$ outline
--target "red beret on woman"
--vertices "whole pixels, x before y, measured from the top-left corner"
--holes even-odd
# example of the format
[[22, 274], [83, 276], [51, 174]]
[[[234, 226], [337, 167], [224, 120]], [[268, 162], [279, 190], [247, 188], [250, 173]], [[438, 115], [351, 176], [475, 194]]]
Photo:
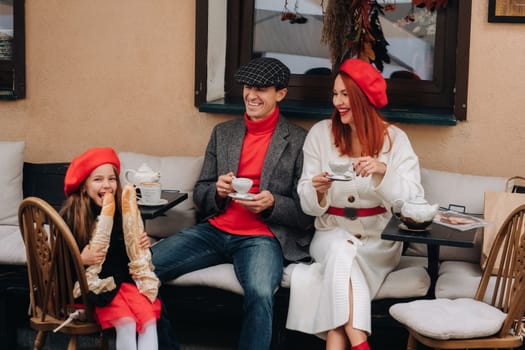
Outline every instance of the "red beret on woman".
[[345, 60], [338, 70], [347, 74], [360, 88], [367, 97], [367, 98], [372, 105], [377, 108], [381, 108], [387, 105], [388, 101], [386, 90], [386, 82], [380, 72], [369, 63], [363, 60], [354, 58]]

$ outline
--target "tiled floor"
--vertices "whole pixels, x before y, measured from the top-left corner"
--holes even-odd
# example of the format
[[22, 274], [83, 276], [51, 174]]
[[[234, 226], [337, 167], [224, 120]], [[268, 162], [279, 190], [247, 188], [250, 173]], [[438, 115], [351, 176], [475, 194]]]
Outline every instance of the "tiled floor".
[[[203, 332], [199, 340], [192, 335], [185, 335], [180, 339], [185, 341], [181, 345], [181, 350], [236, 350], [235, 341], [230, 334], [223, 337], [219, 337], [215, 334]], [[288, 350], [324, 350], [325, 346], [324, 341], [318, 338], [294, 332], [290, 332], [286, 338], [286, 344], [281, 348]], [[403, 330], [399, 330], [396, 334], [376, 334], [370, 338], [370, 344], [373, 350], [404, 350], [406, 345]], [[19, 346], [16, 350], [31, 350], [35, 333], [31, 330], [24, 329], [18, 331], [18, 340]], [[53, 334], [49, 335], [43, 350], [58, 350], [67, 348], [67, 339], [62, 335]], [[96, 344], [95, 340], [84, 337], [82, 339], [82, 346], [88, 346]], [[115, 349], [114, 343], [114, 339], [110, 338], [110, 350]]]
[[[58, 350], [67, 348], [67, 339], [65, 336], [56, 334], [49, 334], [44, 347], [42, 350]], [[25, 329], [18, 332], [18, 341], [19, 345], [17, 350], [32, 350], [35, 335], [35, 331]], [[233, 350], [236, 348], [229, 346], [215, 346], [203, 344], [181, 344], [181, 350]], [[92, 338], [86, 337], [82, 337], [81, 343], [83, 347], [96, 346], [98, 343]], [[114, 339], [110, 338], [109, 341], [109, 350], [115, 350]], [[1, 345], [0, 343], [0, 349], [5, 349]], [[10, 349], [6, 349], [4, 350], [12, 350]]]
[[[230, 332], [224, 327], [218, 327], [211, 329], [201, 329], [197, 331], [188, 331], [177, 335], [181, 341], [181, 350], [236, 350], [236, 345], [237, 335]], [[404, 350], [406, 345], [405, 339], [405, 333], [403, 329], [400, 329], [387, 333], [377, 330], [370, 339], [371, 348], [375, 350]], [[286, 343], [280, 349], [287, 350], [323, 350], [325, 346], [324, 341], [316, 337], [310, 336], [295, 332], [287, 332], [286, 337]], [[18, 346], [17, 350], [31, 350], [34, 340], [35, 332], [29, 329], [18, 330]], [[49, 334], [45, 346], [42, 350], [58, 350], [67, 348], [67, 338], [59, 334]], [[82, 346], [91, 346], [97, 344], [96, 339], [90, 338], [82, 337]], [[110, 350], [114, 350], [114, 339], [110, 337]]]

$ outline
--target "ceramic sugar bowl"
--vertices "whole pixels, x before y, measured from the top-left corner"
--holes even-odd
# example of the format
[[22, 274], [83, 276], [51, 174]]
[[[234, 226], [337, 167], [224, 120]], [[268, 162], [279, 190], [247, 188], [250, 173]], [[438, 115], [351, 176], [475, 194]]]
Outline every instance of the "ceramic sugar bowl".
[[145, 182], [158, 182], [160, 179], [160, 172], [152, 170], [147, 164], [143, 163], [137, 170], [129, 169], [124, 170], [124, 177], [127, 181], [136, 185]]
[[422, 197], [417, 197], [413, 199], [404, 201], [402, 200], [396, 200], [392, 208], [393, 211], [396, 216], [398, 215], [403, 224], [410, 230], [425, 230], [430, 225], [438, 210], [439, 206], [438, 204], [430, 204]]

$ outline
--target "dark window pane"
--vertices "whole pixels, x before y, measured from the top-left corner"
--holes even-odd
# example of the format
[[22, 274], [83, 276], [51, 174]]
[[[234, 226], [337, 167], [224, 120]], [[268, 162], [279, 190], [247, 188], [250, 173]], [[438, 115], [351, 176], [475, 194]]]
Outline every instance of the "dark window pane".
[[[391, 60], [390, 64], [385, 64], [383, 75], [387, 78], [389, 102], [388, 108], [394, 111], [405, 111], [417, 113], [428, 111], [432, 114], [443, 114], [446, 119], [453, 113], [457, 119], [465, 119], [468, 72], [468, 53], [470, 26], [471, 0], [449, 0], [446, 8], [430, 13], [412, 6], [410, 0], [396, 2], [396, 11], [387, 11], [381, 21], [386, 40], [390, 43], [388, 50]], [[228, 12], [226, 62], [224, 91], [226, 100], [240, 98], [241, 90], [232, 78], [238, 67], [254, 57], [267, 56], [279, 58], [289, 66], [292, 72], [287, 99], [325, 104], [329, 104], [332, 78], [331, 73], [332, 67], [327, 48], [321, 44], [322, 10], [315, 2], [297, 1], [298, 8], [282, 8], [285, 1], [245, 0], [228, 0], [227, 5]], [[206, 25], [208, 1], [198, 0], [197, 5], [197, 28]], [[195, 79], [198, 93], [196, 103], [203, 103], [202, 85], [205, 76], [200, 69]], [[196, 47], [202, 47], [202, 35], [215, 30], [208, 27], [204, 33], [197, 30]], [[206, 53], [196, 52], [196, 66], [202, 67]]]
[[25, 49], [24, 6], [24, 0], [0, 0], [0, 99], [4, 98], [11, 99], [21, 98], [25, 97]]
[[0, 0], [0, 60], [12, 60], [12, 52], [13, 26], [14, 21], [13, 16], [13, 4], [12, 0]]

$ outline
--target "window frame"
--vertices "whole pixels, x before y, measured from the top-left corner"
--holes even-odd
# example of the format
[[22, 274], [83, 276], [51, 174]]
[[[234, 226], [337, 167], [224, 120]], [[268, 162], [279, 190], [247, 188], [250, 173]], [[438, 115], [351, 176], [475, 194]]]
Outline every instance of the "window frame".
[[[450, 0], [446, 9], [438, 10], [435, 55], [434, 75], [436, 78], [432, 81], [418, 81], [387, 79], [387, 90], [389, 97], [389, 106], [382, 110], [388, 120], [420, 123], [422, 114], [432, 115], [432, 123], [439, 124], [440, 117], [446, 119], [452, 116], [454, 120], [466, 120], [467, 110], [468, 75], [471, 7], [471, 0]], [[240, 65], [250, 61], [252, 49], [254, 0], [227, 0], [226, 64], [224, 82], [224, 101], [241, 101], [241, 88], [233, 79], [234, 74]], [[196, 92], [195, 105], [200, 106], [206, 103], [206, 75], [208, 31], [208, 0], [197, 0], [196, 5]], [[330, 107], [331, 85], [332, 77], [317, 76], [313, 77], [292, 74], [289, 85], [287, 99], [298, 103], [304, 101]], [[439, 55], [443, 52], [449, 52], [449, 55]], [[397, 119], [396, 114], [405, 114]], [[454, 67], [446, 70], [445, 67]]]
[[12, 76], [13, 85], [11, 89], [0, 89], [0, 100], [3, 99], [12, 100], [26, 98], [26, 83], [25, 60], [25, 0], [13, 0], [13, 29], [12, 52], [12, 60], [0, 60], [0, 71]]

